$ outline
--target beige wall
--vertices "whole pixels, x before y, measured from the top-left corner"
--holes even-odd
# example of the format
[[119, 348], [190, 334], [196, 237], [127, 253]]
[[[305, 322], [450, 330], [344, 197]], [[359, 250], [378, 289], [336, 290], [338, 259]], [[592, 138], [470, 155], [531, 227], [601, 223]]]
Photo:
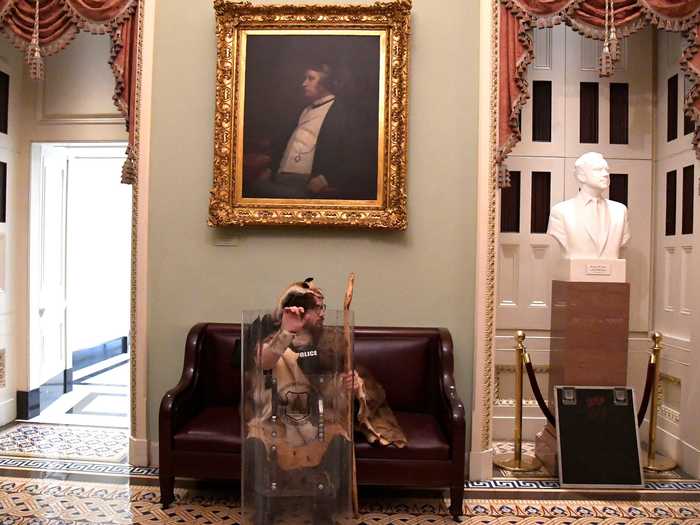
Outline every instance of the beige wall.
[[[340, 307], [347, 273], [354, 270], [358, 276], [353, 304], [357, 325], [446, 326], [451, 330], [456, 346], [456, 371], [459, 393], [470, 407], [473, 345], [475, 210], [477, 152], [478, 2], [470, 0], [414, 0], [409, 99], [410, 115], [408, 194], [409, 224], [406, 232], [343, 231], [302, 228], [230, 230], [222, 234], [206, 227], [208, 198], [212, 177], [215, 58], [214, 12], [210, 1], [169, 0], [157, 2], [156, 14], [150, 186], [149, 289], [149, 425], [151, 439], [157, 440], [158, 405], [165, 391], [175, 385], [181, 373], [184, 339], [189, 328], [198, 321], [240, 321], [241, 309], [271, 306], [282, 286], [295, 279], [313, 275], [328, 294], [329, 303]], [[233, 247], [215, 244], [223, 239], [232, 241]]]

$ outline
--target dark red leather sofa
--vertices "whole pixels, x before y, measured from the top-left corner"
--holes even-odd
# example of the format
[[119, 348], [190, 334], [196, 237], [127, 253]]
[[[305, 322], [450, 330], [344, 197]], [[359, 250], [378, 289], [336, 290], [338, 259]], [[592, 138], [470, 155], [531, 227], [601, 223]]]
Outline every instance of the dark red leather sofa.
[[[408, 445], [403, 449], [370, 446], [361, 436], [355, 440], [358, 484], [424, 488], [450, 487], [451, 496], [450, 512], [455, 518], [461, 514], [464, 482], [465, 458], [465, 416], [463, 404], [456, 394], [453, 373], [453, 349], [451, 336], [445, 328], [381, 328], [355, 327], [354, 363], [366, 366], [385, 388], [389, 403], [408, 438]], [[162, 504], [166, 506], [173, 501], [174, 480], [176, 476], [206, 479], [241, 479], [240, 365], [234, 350], [240, 338], [240, 324], [201, 323], [194, 326], [187, 335], [183, 371], [179, 383], [165, 394], [161, 402], [159, 422], [159, 452]]]

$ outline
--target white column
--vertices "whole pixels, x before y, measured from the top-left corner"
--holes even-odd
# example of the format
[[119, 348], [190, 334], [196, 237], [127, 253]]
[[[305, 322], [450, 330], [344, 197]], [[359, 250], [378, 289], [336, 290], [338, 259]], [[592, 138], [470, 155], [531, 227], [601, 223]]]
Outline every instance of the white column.
[[157, 458], [149, 458], [148, 413], [148, 390], [147, 319], [148, 307], [147, 303], [148, 267], [148, 229], [149, 173], [151, 122], [153, 57], [155, 22], [155, 0], [141, 0], [143, 21], [141, 39], [141, 69], [139, 95], [137, 100], [138, 124], [138, 183], [133, 190], [138, 192], [134, 207], [136, 215], [135, 232], [136, 261], [134, 267], [135, 290], [133, 312], [135, 319], [135, 331], [133, 338], [132, 371], [131, 399], [132, 423], [130, 431], [129, 462], [134, 465], [143, 466], [157, 464]]
[[469, 478], [474, 481], [492, 478], [492, 451], [491, 444], [493, 373], [493, 348], [495, 332], [494, 288], [495, 284], [495, 225], [496, 195], [492, 171], [493, 148], [492, 135], [496, 108], [492, 99], [494, 86], [492, 81], [495, 67], [493, 60], [496, 48], [492, 40], [493, 24], [499, 3], [495, 0], [480, 0], [480, 32], [479, 115], [478, 168], [477, 191], [477, 253], [475, 299], [475, 327], [471, 443], [469, 459]]

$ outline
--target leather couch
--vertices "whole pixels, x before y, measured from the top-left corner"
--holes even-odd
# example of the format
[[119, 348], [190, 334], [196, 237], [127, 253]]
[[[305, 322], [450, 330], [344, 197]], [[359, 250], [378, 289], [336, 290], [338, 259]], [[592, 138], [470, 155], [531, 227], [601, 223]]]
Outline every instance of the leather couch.
[[[354, 361], [368, 368], [385, 389], [388, 401], [409, 441], [405, 448], [371, 446], [358, 434], [355, 440], [358, 484], [429, 488], [450, 488], [451, 499], [450, 512], [456, 519], [461, 513], [464, 487], [465, 451], [465, 417], [463, 404], [456, 394], [453, 373], [453, 351], [451, 335], [445, 328], [381, 328], [355, 327]], [[159, 421], [159, 461], [162, 504], [167, 507], [172, 501], [175, 476], [212, 479], [241, 479], [240, 363], [234, 350], [240, 343], [240, 324], [200, 323], [191, 328], [186, 341], [183, 371], [179, 383], [165, 394], [161, 402]]]

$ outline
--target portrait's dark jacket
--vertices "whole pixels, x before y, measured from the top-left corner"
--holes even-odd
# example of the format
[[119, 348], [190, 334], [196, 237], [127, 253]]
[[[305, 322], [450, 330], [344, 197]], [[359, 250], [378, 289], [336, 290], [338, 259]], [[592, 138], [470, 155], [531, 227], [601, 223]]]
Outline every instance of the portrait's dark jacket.
[[[316, 195], [310, 194], [309, 198], [329, 198], [363, 200], [372, 200], [377, 198], [377, 125], [364, 125], [347, 105], [337, 97], [324, 119], [317, 141], [312, 169], [312, 175], [323, 175], [334, 192]], [[280, 148], [276, 155], [274, 166], [278, 166], [289, 139], [296, 128], [298, 114], [297, 119], [280, 142]]]

